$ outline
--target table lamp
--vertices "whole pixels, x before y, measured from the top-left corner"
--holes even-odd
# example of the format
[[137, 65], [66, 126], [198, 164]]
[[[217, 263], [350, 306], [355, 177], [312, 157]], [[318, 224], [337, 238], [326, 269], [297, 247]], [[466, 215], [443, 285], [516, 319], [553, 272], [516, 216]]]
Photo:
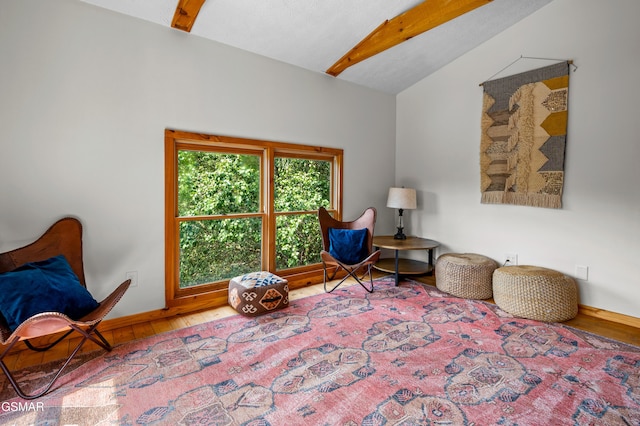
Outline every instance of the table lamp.
[[387, 207], [392, 208], [396, 208], [399, 210], [399, 214], [397, 232], [394, 236], [394, 239], [403, 240], [407, 238], [403, 231], [403, 211], [406, 209], [417, 209], [416, 196], [416, 190], [402, 187], [402, 188], [393, 187], [389, 189], [387, 204]]

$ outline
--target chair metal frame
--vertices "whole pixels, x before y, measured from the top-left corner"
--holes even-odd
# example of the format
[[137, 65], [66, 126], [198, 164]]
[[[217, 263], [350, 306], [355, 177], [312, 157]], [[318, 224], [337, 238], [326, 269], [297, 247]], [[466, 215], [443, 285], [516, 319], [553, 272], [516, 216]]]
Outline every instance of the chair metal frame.
[[[38, 398], [48, 392], [74, 357], [80, 350], [88, 339], [107, 351], [111, 351], [112, 347], [97, 328], [104, 318], [120, 300], [129, 287], [131, 280], [125, 280], [91, 312], [78, 320], [74, 320], [59, 312], [47, 312], [34, 315], [23, 322], [14, 330], [10, 330], [4, 318], [0, 314], [0, 342], [5, 348], [0, 355], [0, 367], [16, 392], [22, 398], [28, 400]], [[78, 218], [66, 217], [56, 222], [38, 239], [29, 245], [0, 254], [0, 273], [7, 272], [30, 262], [41, 261], [60, 254], [64, 255], [82, 285], [86, 288], [82, 255], [82, 226]], [[4, 361], [5, 356], [22, 340], [30, 350], [42, 352], [51, 349], [75, 331], [83, 336], [79, 343], [43, 389], [33, 394], [28, 394], [22, 389]], [[32, 344], [31, 339], [47, 339], [53, 335], [54, 342], [41, 345]]]
[[[323, 249], [320, 254], [323, 265], [324, 275], [324, 288], [325, 292], [331, 293], [350, 277], [354, 278], [358, 284], [364, 288], [367, 292], [372, 293], [374, 289], [373, 280], [371, 269], [375, 263], [379, 260], [381, 254], [380, 250], [373, 251], [373, 237], [377, 213], [376, 209], [372, 207], [367, 208], [358, 218], [352, 221], [340, 221], [332, 217], [324, 207], [320, 207], [318, 211], [318, 216], [322, 235]], [[343, 263], [334, 257], [329, 253], [330, 242], [329, 235], [329, 228], [348, 229], [367, 229], [367, 237], [366, 241], [367, 255], [364, 259], [357, 263], [351, 265]], [[333, 280], [341, 270], [347, 273], [338, 283], [327, 289], [327, 282]], [[369, 283], [367, 285], [362, 281], [369, 274]], [[357, 273], [360, 269], [364, 269], [363, 274], [359, 277]], [[332, 274], [329, 275], [328, 269], [334, 269]]]

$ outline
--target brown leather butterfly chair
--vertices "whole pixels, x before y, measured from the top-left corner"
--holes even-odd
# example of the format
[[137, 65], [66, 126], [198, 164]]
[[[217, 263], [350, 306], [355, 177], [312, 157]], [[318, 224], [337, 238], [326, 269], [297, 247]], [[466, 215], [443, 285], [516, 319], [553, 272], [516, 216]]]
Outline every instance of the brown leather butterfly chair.
[[[373, 292], [373, 281], [371, 270], [372, 265], [379, 260], [380, 250], [373, 251], [373, 236], [377, 213], [374, 207], [370, 207], [364, 211], [360, 217], [353, 221], [345, 222], [334, 219], [324, 207], [319, 207], [318, 216], [322, 235], [323, 247], [321, 254], [324, 272], [324, 286], [325, 292], [331, 292], [343, 283], [347, 278], [352, 277], [368, 292]], [[339, 247], [337, 246], [345, 242], [336, 237], [335, 230], [361, 230], [364, 235], [363, 241], [354, 243], [350, 236], [346, 240], [353, 246]], [[327, 281], [332, 281], [339, 271], [345, 271], [346, 275], [328, 291], [327, 289]], [[369, 283], [365, 284], [362, 280], [369, 274]], [[345, 257], [337, 256], [339, 252], [346, 253]], [[364, 271], [360, 278], [357, 273], [360, 269]], [[327, 273], [333, 268], [332, 274]]]
[[[113, 348], [96, 328], [111, 309], [117, 304], [130, 285], [130, 279], [121, 284], [92, 311], [78, 320], [74, 320], [59, 312], [47, 312], [34, 315], [21, 323], [15, 330], [11, 331], [4, 317], [0, 314], [0, 343], [4, 346], [0, 358], [0, 366], [19, 396], [25, 399], [35, 399], [49, 391], [62, 372], [86, 341], [90, 340], [109, 352]], [[82, 250], [82, 225], [76, 218], [63, 218], [54, 224], [37, 240], [31, 244], [5, 253], [0, 253], [0, 273], [11, 271], [27, 263], [43, 261], [62, 254], [65, 257], [82, 286], [86, 287], [83, 265]], [[50, 382], [40, 392], [30, 395], [24, 393], [7, 367], [3, 359], [18, 342], [23, 341], [31, 349], [37, 351], [47, 351], [74, 331], [80, 333], [83, 337]], [[33, 345], [30, 340], [37, 339], [51, 342], [40, 346]]]

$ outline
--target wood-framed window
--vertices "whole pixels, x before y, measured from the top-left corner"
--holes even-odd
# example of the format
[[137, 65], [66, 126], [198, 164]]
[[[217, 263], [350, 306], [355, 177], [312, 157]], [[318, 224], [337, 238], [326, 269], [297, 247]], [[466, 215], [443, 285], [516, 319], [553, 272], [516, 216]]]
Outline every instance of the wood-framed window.
[[165, 233], [166, 297], [168, 307], [206, 296], [225, 298], [229, 279], [247, 272], [267, 270], [284, 277], [321, 272], [319, 253], [322, 245], [317, 220], [317, 208], [323, 205], [337, 217], [341, 216], [343, 150], [323, 147], [213, 135], [206, 135], [167, 129], [165, 135]]

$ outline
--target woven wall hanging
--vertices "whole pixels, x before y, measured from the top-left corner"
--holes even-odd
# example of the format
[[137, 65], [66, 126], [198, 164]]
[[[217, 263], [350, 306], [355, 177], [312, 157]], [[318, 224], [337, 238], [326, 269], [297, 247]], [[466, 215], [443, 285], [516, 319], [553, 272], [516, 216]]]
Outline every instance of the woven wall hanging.
[[480, 158], [482, 203], [493, 204], [507, 204], [554, 208], [561, 208], [563, 187], [565, 150], [567, 131], [569, 74], [571, 61], [561, 63], [494, 80], [483, 82], [483, 106], [482, 110]]

